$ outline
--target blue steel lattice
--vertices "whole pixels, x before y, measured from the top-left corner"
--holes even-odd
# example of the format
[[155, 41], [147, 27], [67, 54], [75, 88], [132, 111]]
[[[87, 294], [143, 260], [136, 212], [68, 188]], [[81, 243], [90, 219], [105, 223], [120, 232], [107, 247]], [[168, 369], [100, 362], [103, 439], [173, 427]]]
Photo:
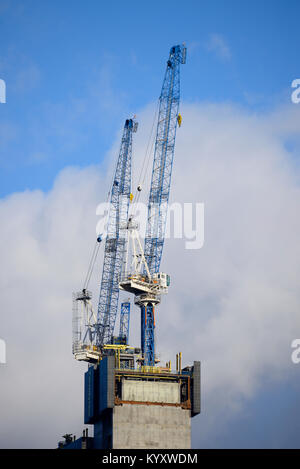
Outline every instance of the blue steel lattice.
[[[159, 272], [164, 242], [170, 187], [176, 134], [180, 97], [180, 64], [186, 63], [186, 48], [180, 44], [171, 48], [159, 101], [159, 111], [155, 147], [151, 183], [148, 206], [148, 215], [144, 248], [145, 258], [151, 274]], [[154, 304], [150, 304], [141, 307], [141, 346], [145, 365], [150, 366], [155, 366], [155, 340], [154, 331], [155, 327], [154, 312]]]
[[144, 366], [155, 366], [155, 351], [154, 349], [155, 339], [154, 335], [155, 331], [154, 304], [149, 303], [146, 305], [141, 306], [141, 327], [142, 341], [141, 345], [142, 351], [142, 355], [144, 358]]
[[131, 302], [127, 301], [121, 303], [120, 322], [120, 338], [125, 339], [126, 344], [128, 344], [129, 334], [130, 311], [130, 303]]
[[170, 53], [159, 102], [159, 110], [152, 175], [148, 206], [148, 215], [144, 251], [146, 260], [151, 274], [159, 271], [164, 241], [170, 186], [173, 161], [180, 96], [180, 64], [185, 63], [186, 55], [186, 47], [178, 45], [171, 48]]
[[137, 124], [132, 119], [128, 119], [125, 123], [121, 144], [115, 175], [111, 191], [110, 209], [105, 246], [102, 277], [99, 300], [96, 330], [96, 342], [99, 346], [106, 344], [111, 343], [117, 314], [119, 294], [119, 278], [121, 273], [126, 247], [126, 230], [120, 231], [120, 226], [125, 225], [127, 221], [131, 189], [131, 167], [132, 145], [132, 132], [136, 131]]

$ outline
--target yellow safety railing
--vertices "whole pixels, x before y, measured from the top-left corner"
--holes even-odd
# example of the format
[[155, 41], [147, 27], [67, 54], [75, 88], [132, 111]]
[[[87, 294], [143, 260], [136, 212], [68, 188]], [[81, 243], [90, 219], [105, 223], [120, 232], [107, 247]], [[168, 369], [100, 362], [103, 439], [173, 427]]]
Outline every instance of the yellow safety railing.
[[161, 373], [161, 369], [157, 367], [151, 366], [141, 366], [141, 372], [148, 373]]

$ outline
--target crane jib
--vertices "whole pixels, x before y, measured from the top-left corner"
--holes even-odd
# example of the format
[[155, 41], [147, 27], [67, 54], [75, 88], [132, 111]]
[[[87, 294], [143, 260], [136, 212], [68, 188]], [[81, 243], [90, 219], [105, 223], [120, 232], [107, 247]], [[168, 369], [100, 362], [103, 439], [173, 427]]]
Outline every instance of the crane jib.
[[115, 173], [111, 192], [110, 209], [108, 221], [107, 235], [105, 244], [103, 268], [98, 308], [96, 343], [100, 346], [111, 342], [114, 330], [118, 307], [119, 291], [119, 279], [122, 269], [126, 247], [126, 239], [120, 235], [120, 226], [127, 222], [130, 196], [131, 192], [131, 167], [132, 145], [132, 133], [136, 131], [137, 127], [136, 123], [131, 119], [127, 119], [125, 122], [117, 165]]
[[159, 272], [162, 254], [167, 215], [167, 208], [169, 197], [175, 142], [179, 111], [180, 93], [180, 64], [186, 63], [186, 48], [183, 46], [174, 46], [171, 49], [160, 97], [159, 111], [151, 183], [148, 206], [148, 216], [144, 250], [147, 263], [151, 273], [155, 273]]

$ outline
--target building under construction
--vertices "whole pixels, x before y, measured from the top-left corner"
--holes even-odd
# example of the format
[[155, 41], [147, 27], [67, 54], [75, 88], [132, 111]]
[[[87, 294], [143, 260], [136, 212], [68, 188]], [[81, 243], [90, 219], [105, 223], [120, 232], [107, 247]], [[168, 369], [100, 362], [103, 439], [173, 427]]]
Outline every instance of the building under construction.
[[180, 369], [180, 357], [177, 356], [178, 369], [173, 372], [169, 369], [156, 367], [150, 370], [135, 367], [136, 354], [134, 350], [125, 352], [111, 353], [105, 356], [98, 365], [90, 365], [85, 375], [84, 423], [94, 425], [94, 436], [90, 437], [84, 433], [83, 437], [73, 441], [71, 440], [64, 444], [64, 448], [84, 449], [88, 448], [103, 449], [115, 449], [119, 448], [128, 449], [159, 448], [166, 449], [191, 448], [191, 417], [200, 413], [200, 362], [194, 362], [193, 366]]
[[[156, 353], [155, 334], [155, 311], [160, 303], [161, 295], [167, 293], [170, 285], [170, 276], [160, 270], [163, 248], [177, 127], [181, 126], [182, 118], [179, 112], [180, 96], [180, 66], [186, 62], [186, 49], [184, 45], [171, 47], [159, 102], [156, 134], [154, 138], [154, 152], [144, 248], [135, 218], [135, 204], [140, 198], [148, 164], [143, 164], [146, 170], [134, 192], [131, 186], [132, 137], [139, 127], [134, 118], [125, 121], [120, 150], [110, 193], [110, 206], [106, 235], [98, 234], [83, 289], [73, 295], [73, 354], [77, 360], [89, 362], [84, 379], [84, 423], [94, 427], [93, 436], [88, 436], [88, 430], [84, 430], [83, 437], [76, 440], [70, 435], [65, 435], [65, 442], [58, 444], [60, 448], [68, 449], [153, 448], [191, 448], [191, 418], [200, 413], [200, 361], [194, 361], [193, 365], [182, 367], [182, 356], [179, 352], [176, 357], [176, 369], [172, 370], [171, 361], [161, 367]], [[141, 341], [139, 347], [129, 346], [130, 313], [131, 304], [129, 299], [121, 303], [120, 312], [118, 308], [120, 290], [134, 296], [134, 304], [140, 309], [141, 319], [140, 325]], [[101, 285], [97, 312], [93, 309], [91, 293], [88, 287], [100, 246], [105, 244]], [[115, 333], [116, 320], [119, 315], [119, 334]]]

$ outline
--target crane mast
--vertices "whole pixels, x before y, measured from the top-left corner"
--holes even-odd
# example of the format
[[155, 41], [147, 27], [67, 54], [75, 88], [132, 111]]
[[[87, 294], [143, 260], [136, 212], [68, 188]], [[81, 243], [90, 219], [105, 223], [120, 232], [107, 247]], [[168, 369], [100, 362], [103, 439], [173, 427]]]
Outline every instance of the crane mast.
[[117, 338], [119, 343], [122, 344], [128, 344], [129, 331], [130, 311], [130, 301], [128, 300], [121, 303], [120, 320], [119, 337]]

